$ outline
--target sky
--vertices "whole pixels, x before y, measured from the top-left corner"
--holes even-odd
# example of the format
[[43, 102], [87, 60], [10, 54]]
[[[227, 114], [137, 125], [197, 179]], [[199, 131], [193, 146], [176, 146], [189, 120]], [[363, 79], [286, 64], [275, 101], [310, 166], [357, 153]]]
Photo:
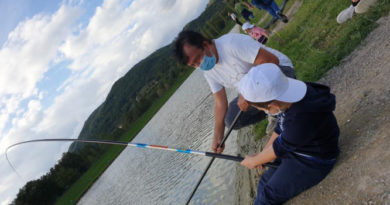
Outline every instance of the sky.
[[206, 8], [208, 1], [202, 0], [71, 0], [0, 0], [0, 180], [0, 205], [9, 204], [15, 197], [19, 189], [28, 181], [38, 178], [49, 170], [67, 149], [70, 143], [37, 143], [22, 145], [9, 150], [8, 156], [21, 177], [16, 174], [8, 164], [4, 154], [6, 147], [20, 141], [44, 138], [77, 138], [86, 119], [105, 99], [114, 82], [128, 72], [131, 67], [157, 49], [170, 43], [188, 22], [199, 16]]

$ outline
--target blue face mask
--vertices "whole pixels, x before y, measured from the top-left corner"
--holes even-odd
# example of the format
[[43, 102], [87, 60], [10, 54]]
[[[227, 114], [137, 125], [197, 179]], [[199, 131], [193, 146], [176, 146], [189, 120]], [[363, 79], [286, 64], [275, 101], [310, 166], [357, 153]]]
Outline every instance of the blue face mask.
[[215, 55], [214, 55], [210, 57], [206, 55], [204, 55], [203, 59], [200, 65], [199, 66], [199, 67], [201, 70], [206, 71], [210, 70], [214, 67], [216, 63], [216, 59]]

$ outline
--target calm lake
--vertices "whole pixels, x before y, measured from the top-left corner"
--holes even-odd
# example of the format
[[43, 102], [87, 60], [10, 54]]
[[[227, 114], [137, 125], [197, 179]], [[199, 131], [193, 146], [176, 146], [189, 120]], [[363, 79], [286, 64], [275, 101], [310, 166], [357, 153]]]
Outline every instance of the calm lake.
[[[154, 150], [128, 147], [121, 154], [94, 184], [78, 203], [82, 205], [133, 204], [185, 204], [200, 177], [211, 158], [159, 150]], [[162, 145], [178, 148], [186, 148], [204, 151], [210, 151], [213, 134], [214, 121], [213, 110], [213, 98], [208, 85], [201, 71], [195, 70], [191, 75], [136, 137], [132, 142]], [[236, 162], [220, 159], [216, 159], [193, 198], [190, 204], [232, 204], [234, 200], [235, 190], [234, 186], [235, 182]], [[227, 141], [224, 154], [236, 155], [237, 150], [236, 143], [236, 134], [234, 130]], [[234, 90], [227, 90], [229, 101], [237, 95]]]

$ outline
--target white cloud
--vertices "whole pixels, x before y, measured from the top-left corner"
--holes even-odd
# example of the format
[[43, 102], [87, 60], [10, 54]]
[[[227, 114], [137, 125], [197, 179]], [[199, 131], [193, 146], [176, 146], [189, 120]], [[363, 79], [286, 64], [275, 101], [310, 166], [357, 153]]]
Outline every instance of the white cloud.
[[[94, 109], [103, 102], [114, 82], [128, 71], [132, 66], [155, 50], [171, 42], [185, 24], [199, 15], [206, 8], [207, 1], [200, 0], [196, 1], [188, 0], [151, 0], [147, 2], [140, 0], [128, 1], [106, 0], [95, 12], [88, 22], [77, 22], [83, 8], [72, 7], [64, 5], [52, 15], [37, 15], [19, 24], [17, 28], [12, 32], [0, 52], [0, 134], [4, 128], [3, 123], [10, 120], [13, 114], [12, 126], [0, 139], [0, 151], [12, 143], [23, 140], [43, 138], [75, 138], [79, 134], [84, 122]], [[30, 180], [47, 171], [66, 149], [68, 145], [43, 143], [39, 144], [21, 146], [12, 151], [10, 155], [18, 170], [22, 170], [25, 180]], [[43, 107], [42, 102], [49, 94], [37, 88], [37, 83], [45, 77], [45, 73], [54, 65], [65, 60], [71, 63], [66, 68], [72, 71], [71, 76], [63, 81], [56, 91], [60, 93], [48, 107]], [[4, 184], [16, 179], [11, 169], [2, 163], [0, 170], [0, 177], [5, 178], [0, 184], [0, 201], [14, 197], [22, 183], [15, 183], [13, 187]], [[69, 0], [67, 5], [82, 5], [82, 1], [76, 1]], [[28, 157], [24, 156], [28, 149]], [[82, 28], [78, 25], [87, 25]], [[22, 105], [27, 103], [26, 108]]]
[[67, 35], [72, 32], [70, 28], [79, 15], [79, 9], [63, 6], [53, 15], [49, 16], [37, 15], [30, 19], [19, 24], [15, 30], [9, 34], [9, 38], [0, 51], [0, 95], [9, 94], [17, 94], [22, 93], [25, 98], [29, 97], [34, 90], [37, 82], [42, 78], [44, 73], [49, 69], [48, 64], [57, 54], [58, 47]]

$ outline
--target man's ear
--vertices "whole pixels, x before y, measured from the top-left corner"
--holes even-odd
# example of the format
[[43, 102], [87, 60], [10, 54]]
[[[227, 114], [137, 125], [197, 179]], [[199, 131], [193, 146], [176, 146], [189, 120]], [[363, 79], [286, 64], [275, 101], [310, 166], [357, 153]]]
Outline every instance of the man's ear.
[[210, 45], [211, 44], [207, 41], [205, 39], [202, 43], [203, 49], [208, 49], [208, 48]]

